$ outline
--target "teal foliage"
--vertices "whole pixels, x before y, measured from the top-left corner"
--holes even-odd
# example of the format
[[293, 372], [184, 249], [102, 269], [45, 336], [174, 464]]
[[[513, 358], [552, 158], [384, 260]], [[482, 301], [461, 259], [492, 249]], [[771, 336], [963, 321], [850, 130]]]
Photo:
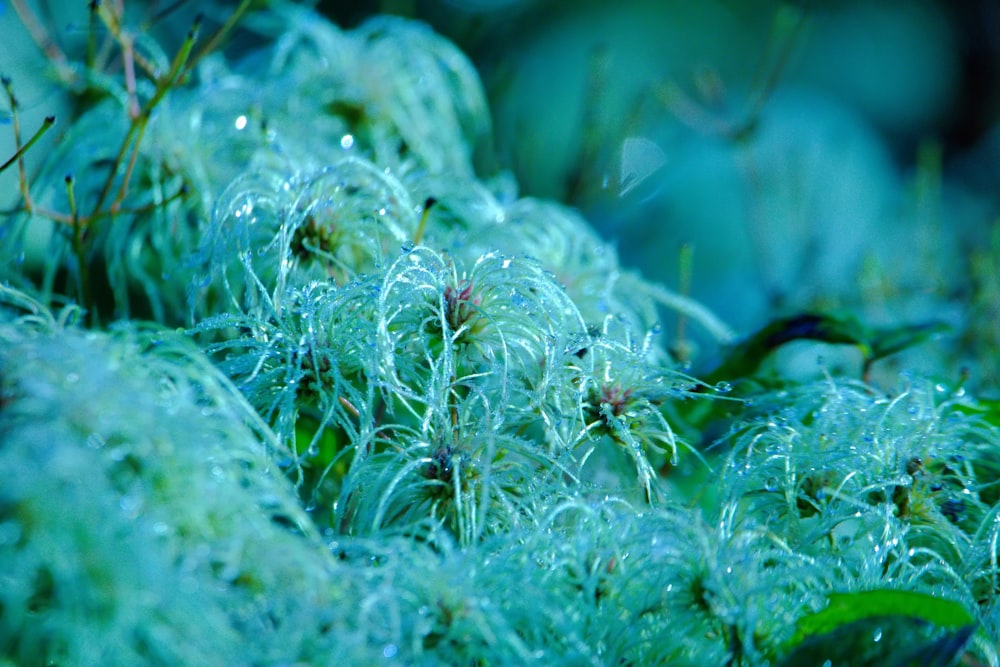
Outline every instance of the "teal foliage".
[[252, 637], [264, 657], [297, 642], [296, 628], [316, 612], [320, 590], [337, 588], [321, 574], [330, 570], [332, 559], [318, 547], [315, 532], [273, 459], [278, 443], [237, 392], [186, 339], [156, 331], [126, 327], [111, 333], [85, 332], [49, 319], [40, 308], [33, 315], [16, 317], [7, 309], [0, 332], [3, 343], [0, 469], [5, 481], [0, 496], [0, 524], [3, 528], [0, 642], [4, 654], [21, 664], [166, 664], [240, 661], [241, 645]]
[[[923, 647], [945, 664], [962, 656], [994, 666], [1000, 636], [998, 431], [997, 405], [933, 378], [906, 376], [888, 392], [863, 379], [839, 376], [797, 383], [764, 363], [778, 347], [801, 338], [862, 349], [865, 371], [891, 353], [929, 343], [937, 325], [877, 328], [829, 312], [777, 319], [740, 343], [708, 309], [620, 266], [617, 252], [569, 207], [520, 195], [510, 175], [490, 173], [490, 119], [476, 71], [456, 48], [421, 24], [383, 17], [343, 31], [298, 5], [276, 4], [246, 18], [243, 36], [268, 42], [236, 59], [212, 52], [166, 90], [154, 73], [137, 83], [141, 101], [163, 96], [141, 131], [127, 113], [133, 90], [104, 70], [88, 72], [84, 85], [98, 99], [79, 115], [0, 231], [0, 394], [0, 653], [16, 664], [41, 664], [774, 665], [821, 657], [910, 658], [893, 649]], [[714, 373], [694, 379], [659, 324], [663, 306], [674, 309], [731, 351]], [[172, 61], [146, 38], [139, 52], [168, 70]], [[73, 200], [90, 217], [62, 219]], [[115, 161], [121, 146], [132, 146], [134, 161]]]

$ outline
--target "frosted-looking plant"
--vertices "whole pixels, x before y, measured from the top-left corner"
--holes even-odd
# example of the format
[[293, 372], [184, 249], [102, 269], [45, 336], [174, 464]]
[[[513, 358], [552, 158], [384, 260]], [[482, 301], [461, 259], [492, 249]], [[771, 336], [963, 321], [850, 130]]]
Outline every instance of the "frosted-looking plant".
[[[522, 632], [527, 645], [540, 648], [545, 663], [568, 658], [577, 664], [762, 664], [790, 633], [795, 620], [819, 601], [821, 568], [795, 554], [761, 526], [748, 521], [737, 524], [725, 519], [714, 528], [691, 510], [671, 505], [641, 510], [617, 497], [594, 503], [569, 498], [554, 504], [533, 527], [518, 532], [516, 540], [491, 540], [483, 545], [489, 567], [480, 575], [499, 593], [494, 599]], [[497, 584], [511, 579], [520, 583], [512, 589]]]
[[654, 482], [658, 476], [651, 459], [665, 467], [678, 465], [678, 440], [663, 414], [662, 407], [665, 402], [683, 400], [687, 395], [687, 379], [674, 370], [657, 364], [646, 357], [652, 338], [651, 334], [640, 346], [617, 342], [604, 336], [596, 335], [565, 356], [564, 363], [571, 374], [561, 388], [575, 397], [574, 411], [560, 414], [553, 426], [560, 446], [581, 451], [580, 462], [581, 468], [596, 452], [598, 480], [602, 474], [621, 475], [621, 453], [634, 469], [640, 490], [647, 502], [660, 494]]
[[189, 342], [173, 334], [124, 327], [112, 333], [85, 332], [58, 320], [28, 298], [3, 288], [0, 316], [0, 475], [5, 480], [0, 491], [0, 646], [5, 655], [21, 664], [196, 664], [243, 661], [246, 642], [251, 639], [261, 657], [287, 655], [299, 641], [298, 630], [311, 626], [317, 639], [323, 632], [312, 618], [322, 601], [337, 598], [326, 577], [333, 560], [319, 546], [315, 531], [273, 459], [280, 445], [242, 398]]
[[996, 633], [996, 606], [1000, 594], [997, 543], [998, 538], [996, 457], [1000, 441], [995, 429], [978, 417], [975, 402], [930, 381], [911, 379], [895, 396], [881, 396], [865, 385], [831, 380], [762, 397], [763, 418], [748, 421], [734, 441], [723, 483], [727, 501], [736, 504], [738, 515], [760, 519], [797, 553], [835, 558], [830, 585], [850, 591], [884, 587], [924, 591], [961, 602]]
[[434, 542], [437, 528], [443, 528], [464, 547], [469, 547], [487, 535], [510, 531], [526, 524], [531, 525], [553, 495], [567, 492], [562, 478], [568, 472], [531, 442], [490, 423], [489, 414], [495, 409], [481, 392], [473, 391], [452, 403], [451, 411], [439, 411], [419, 429], [391, 423], [384, 424], [373, 443], [363, 443], [372, 453], [356, 457], [344, 478], [340, 496], [336, 502], [336, 528], [350, 535], [407, 534]]
[[416, 230], [418, 215], [406, 189], [393, 177], [362, 158], [342, 158], [317, 172], [288, 177], [275, 171], [251, 171], [234, 180], [220, 196], [212, 220], [199, 244], [200, 278], [192, 290], [191, 301], [196, 317], [217, 312], [244, 311], [261, 319], [274, 315], [268, 309], [282, 309], [281, 296], [287, 289], [319, 280], [342, 284], [362, 273], [374, 271], [396, 255]]
[[[197, 329], [223, 338], [207, 348], [297, 456], [294, 461], [311, 503], [330, 504], [339, 496], [351, 506], [339, 506], [337, 524], [349, 532], [368, 531], [386, 521], [400, 522], [383, 506], [399, 489], [420, 497], [425, 486], [461, 499], [472, 496], [479, 518], [467, 525], [452, 524], [467, 541], [481, 533], [487, 521], [501, 526], [524, 513], [512, 504], [495, 517], [484, 516], [494, 503], [488, 498], [530, 497], [536, 474], [541, 480], [553, 475], [554, 460], [566, 452], [553, 453], [544, 415], [554, 410], [569, 414], [576, 405], [555, 406], [555, 398], [576, 399], [561, 392], [564, 351], [584, 334], [583, 324], [566, 294], [532, 261], [493, 254], [484, 256], [466, 273], [452, 261], [423, 247], [408, 251], [384, 271], [341, 286], [313, 283], [300, 289], [286, 288], [280, 301], [268, 298], [257, 311], [266, 317], [236, 314], [206, 319]], [[373, 518], [363, 516], [364, 503], [385, 493]], [[404, 464], [399, 479], [381, 470]], [[343, 492], [336, 487], [348, 466], [351, 470]], [[424, 506], [416, 501], [406, 509], [412, 517]], [[410, 472], [422, 477], [418, 484], [402, 477]], [[464, 509], [456, 518], [465, 521]]]
[[[192, 277], [205, 275], [192, 256], [222, 192], [230, 182], [248, 170], [275, 170], [297, 190], [323, 178], [309, 178], [344, 157], [372, 160], [397, 174], [430, 169], [471, 177], [474, 148], [489, 137], [489, 119], [481, 86], [472, 66], [455, 47], [420, 24], [377, 18], [350, 32], [342, 31], [303, 8], [283, 2], [243, 23], [246, 30], [283, 36], [272, 46], [231, 65], [211, 49], [218, 35], [204, 43], [194, 30], [173, 60], [132, 22], [141, 18], [94, 2], [122, 52], [121, 58], [149, 78], [118, 80], [104, 61], [74, 63], [77, 84], [101, 101], [90, 104], [47, 158], [40, 174], [23, 177], [23, 214], [14, 219], [0, 239], [2, 256], [25, 271], [11, 276], [22, 282], [29, 276], [47, 299], [64, 290], [105, 317], [148, 317], [173, 324], [186, 321], [186, 289]], [[298, 253], [324, 252], [351, 224], [303, 220], [297, 246]], [[332, 192], [317, 191], [293, 216], [335, 206]], [[246, 1], [222, 28], [228, 33], [249, 5]], [[60, 283], [67, 269], [78, 286], [67, 291]], [[25, 257], [25, 247], [37, 248], [41, 237], [45, 252]], [[332, 251], [325, 258], [332, 264], [349, 260]], [[95, 39], [102, 38], [98, 22], [91, 24]], [[385, 200], [365, 216], [390, 204]]]
[[241, 390], [260, 415], [270, 424], [292, 455], [315, 456], [325, 427], [335, 428], [345, 433], [348, 444], [357, 441], [374, 420], [377, 386], [367, 381], [372, 366], [370, 341], [375, 338], [374, 301], [378, 293], [378, 285], [364, 279], [340, 288], [322, 283], [312, 283], [298, 289], [288, 289], [278, 308], [271, 300], [260, 310], [268, 314], [264, 317], [235, 313], [204, 319], [194, 331], [198, 336], [206, 334], [210, 341], [205, 347], [226, 374]]
[[578, 213], [555, 203], [532, 198], [523, 198], [511, 203], [504, 212], [503, 224], [487, 229], [482, 245], [492, 244], [510, 253], [532, 256], [564, 287], [590, 328], [602, 328], [608, 334], [609, 321], [621, 326], [614, 334], [646, 332], [658, 326], [659, 318], [654, 301], [641, 291], [630, 289], [622, 274], [627, 273], [619, 264], [617, 253], [612, 246], [598, 236]]
[[[821, 313], [779, 318], [740, 345], [703, 383], [682, 373], [658, 322], [663, 306], [700, 325], [718, 342], [732, 342], [733, 332], [698, 304], [622, 268], [616, 252], [568, 207], [520, 196], [510, 175], [476, 172], [490, 126], [481, 87], [465, 57], [424, 25], [380, 18], [344, 32], [301, 6], [278, 2], [241, 23], [238, 58], [218, 52], [210, 39], [168, 87], [149, 64], [172, 65], [147, 39], [127, 56], [134, 25], [119, 7], [110, 52], [145, 69], [133, 92], [115, 67], [84, 67], [103, 90], [25, 189], [25, 209], [2, 223], [3, 275], [35, 296], [0, 287], [0, 475], [0, 617], [0, 650], [25, 663], [100, 664], [661, 664], [789, 665], [859, 641], [859, 656], [895, 657], [874, 637], [882, 627], [899, 645], [953, 662], [961, 655], [997, 666], [990, 647], [999, 631], [998, 508], [997, 403], [972, 401], [915, 380], [887, 397], [861, 382], [800, 383], [767, 374], [764, 358], [785, 342], [805, 338], [866, 348], [869, 363], [931, 335], [922, 327], [871, 329]], [[44, 239], [50, 258], [19, 260], [30, 230], [45, 215], [63, 228]], [[72, 198], [99, 210], [94, 228], [65, 224]], [[87, 332], [78, 306], [51, 314], [44, 304], [67, 301], [98, 308]], [[86, 268], [97, 293], [89, 303], [72, 280]], [[147, 118], [129, 121], [129, 105], [155, 99]], [[702, 400], [716, 384], [733, 388], [726, 400]], [[112, 316], [150, 317], [156, 324], [123, 320], [101, 329]], [[716, 448], [696, 448], [722, 434]]]
[[[251, 27], [274, 40], [272, 47], [247, 59], [247, 75], [269, 87], [252, 96], [266, 111], [261, 117], [269, 119], [266, 109], [272, 99], [283, 101], [279, 133], [286, 132], [298, 158], [308, 160], [317, 144], [356, 152], [398, 173], [414, 170], [453, 174], [462, 179], [473, 175], [472, 163], [477, 150], [490, 140], [490, 119], [482, 84], [470, 61], [453, 44], [418, 22], [389, 17], [373, 17], [351, 31], [343, 31], [310, 10], [291, 3], [276, 3], [271, 11], [248, 19]], [[327, 162], [322, 156], [314, 156], [313, 168]], [[302, 117], [310, 119], [310, 123], [297, 122]]]
[[563, 289], [532, 260], [491, 253], [482, 255], [467, 270], [451, 259], [420, 247], [400, 257], [388, 270], [379, 295], [378, 348], [379, 379], [385, 391], [422, 421], [426, 410], [447, 402], [452, 394], [474, 388], [494, 397], [492, 420], [512, 422], [512, 428], [531, 419], [542, 399], [553, 390], [552, 373], [558, 371], [557, 357], [585, 333], [584, 322]]

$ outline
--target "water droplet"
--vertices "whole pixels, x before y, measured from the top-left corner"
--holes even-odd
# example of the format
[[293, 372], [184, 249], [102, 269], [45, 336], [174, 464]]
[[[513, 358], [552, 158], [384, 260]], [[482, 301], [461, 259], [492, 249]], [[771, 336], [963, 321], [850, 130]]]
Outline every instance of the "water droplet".
[[770, 477], [765, 481], [764, 486], [765, 490], [769, 492], [773, 492], [777, 491], [779, 487], [777, 479], [773, 477]]
[[347, 150], [353, 147], [355, 141], [353, 135], [349, 134], [346, 134], [341, 138], [340, 143], [342, 149]]
[[527, 311], [531, 307], [528, 301], [521, 293], [514, 291], [511, 295], [511, 300], [514, 306], [519, 310]]
[[142, 506], [142, 498], [137, 494], [128, 494], [121, 497], [119, 501], [120, 508], [128, 517], [132, 518], [136, 517], [140, 513]]
[[878, 642], [882, 639], [882, 630], [879, 626], [875, 631], [873, 635], [873, 641], [877, 643]]
[[731, 383], [724, 381], [719, 381], [715, 386], [715, 390], [720, 393], [727, 393], [731, 391], [732, 387]]

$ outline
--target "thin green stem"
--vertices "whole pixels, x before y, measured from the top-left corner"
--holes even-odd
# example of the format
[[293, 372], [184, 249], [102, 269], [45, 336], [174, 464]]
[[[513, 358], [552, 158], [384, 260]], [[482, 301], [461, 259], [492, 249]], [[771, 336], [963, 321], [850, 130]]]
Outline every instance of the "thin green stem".
[[703, 305], [688, 297], [670, 290], [659, 284], [637, 279], [629, 279], [630, 286], [644, 293], [662, 305], [683, 314], [692, 320], [699, 323], [719, 344], [730, 344], [737, 338], [736, 332]]
[[146, 103], [137, 116], [133, 117], [130, 127], [118, 151], [111, 170], [91, 215], [86, 219], [91, 220], [98, 218], [114, 186], [115, 176], [123, 162], [130, 147], [132, 151], [122, 185], [116, 198], [111, 207], [114, 213], [127, 193], [127, 183], [132, 174], [139, 150], [139, 145], [143, 137], [145, 129], [152, 112], [177, 80], [179, 75], [187, 62], [196, 40], [200, 21], [196, 21], [175, 57], [167, 74], [157, 80], [155, 93]]
[[239, 5], [220, 28], [190, 61], [185, 69], [185, 73], [191, 70], [207, 55], [215, 51], [221, 42], [238, 23], [252, 4], [252, 0], [241, 0]]
[[72, 229], [72, 246], [77, 265], [77, 279], [78, 299], [81, 306], [85, 309], [86, 315], [93, 324], [95, 316], [92, 306], [92, 297], [90, 285], [86, 246], [85, 226], [79, 217], [74, 188], [74, 179], [72, 175], [67, 175], [65, 179]]
[[118, 193], [112, 203], [110, 209], [112, 213], [117, 213], [128, 192], [128, 188], [137, 160], [139, 153], [139, 147], [141, 143], [148, 125], [148, 116], [144, 115], [140, 120], [129, 161], [122, 179]]
[[0, 81], [7, 96], [12, 116], [12, 123], [15, 141], [15, 154], [0, 167], [0, 174], [16, 161], [18, 167], [19, 191], [22, 197], [24, 210], [32, 212], [34, 208], [23, 158], [24, 154], [55, 124], [55, 116], [47, 116], [44, 120], [42, 125], [26, 144], [22, 145], [21, 140], [20, 119], [18, 111], [19, 103], [13, 91], [12, 81], [7, 77], [1, 77]]
[[[0, 167], [0, 174], [16, 162], [23, 173], [23, 156], [55, 123], [55, 116], [47, 116], [40, 127], [35, 133], [23, 146], [19, 146], [14, 154], [5, 162]], [[21, 142], [16, 139], [17, 144]]]
[[[679, 275], [678, 294], [684, 298], [690, 298], [693, 269], [693, 257], [694, 249], [692, 243], [683, 243], [680, 248], [678, 255], [678, 271]], [[687, 340], [687, 323], [689, 318], [685, 312], [681, 311], [678, 314], [675, 348], [679, 356], [679, 361], [687, 361], [690, 351]]]
[[12, 0], [10, 4], [35, 43], [54, 67], [59, 76], [59, 79], [65, 83], [72, 81], [74, 75], [72, 68], [68, 64], [68, 58], [58, 44], [51, 36], [49, 32], [24, 0]]
[[86, 45], [85, 65], [89, 69], [93, 69], [95, 65], [98, 51], [96, 38], [98, 17], [97, 12], [98, 4], [97, 0], [92, 0], [88, 5], [88, 29]]
[[[121, 145], [113, 163], [111, 169], [91, 214], [87, 217], [87, 221], [92, 220], [97, 218], [112, 190], [115, 180], [115, 176], [124, 159], [126, 153], [133, 142], [133, 138], [138, 130], [138, 119], [134, 119]], [[136, 145], [133, 150], [138, 151], [138, 146]]]
[[425, 202], [422, 214], [416, 231], [413, 240], [414, 245], [420, 245], [424, 233], [431, 208], [436, 204], [436, 199], [433, 197], [428, 197]]

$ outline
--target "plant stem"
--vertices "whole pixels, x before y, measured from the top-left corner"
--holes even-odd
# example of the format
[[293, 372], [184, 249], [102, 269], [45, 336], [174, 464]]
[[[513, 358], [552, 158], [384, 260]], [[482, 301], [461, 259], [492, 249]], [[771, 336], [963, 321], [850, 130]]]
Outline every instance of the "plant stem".
[[61, 81], [68, 84], [74, 77], [72, 68], [67, 64], [68, 60], [65, 54], [56, 42], [52, 39], [50, 34], [24, 0], [12, 0], [11, 4], [22, 23], [28, 31], [32, 39], [50, 62], [54, 65]]
[[719, 344], [730, 344], [737, 338], [736, 332], [701, 304], [690, 298], [678, 293], [674, 292], [659, 284], [638, 280], [630, 281], [632, 287], [646, 294], [657, 302], [682, 314], [697, 322], [714, 337]]
[[414, 245], [420, 245], [426, 226], [430, 211], [436, 202], [435, 197], [428, 197], [425, 202], [422, 214], [416, 231], [413, 240]]
[[216, 50], [219, 44], [236, 25], [252, 4], [252, 0], [242, 0], [220, 29], [214, 34], [195, 56], [191, 59], [186, 68], [184, 74], [192, 69], [208, 54]]
[[[36, 132], [23, 146], [19, 146], [14, 154], [5, 162], [0, 167], [0, 174], [11, 166], [14, 162], [17, 162], [22, 173], [22, 183], [24, 182], [23, 167], [23, 156], [31, 147], [35, 143], [55, 124], [55, 116], [47, 116], [40, 127]], [[16, 132], [16, 143], [20, 145], [19, 136], [19, 132]]]
[[65, 180], [72, 224], [72, 246], [77, 265], [77, 274], [78, 301], [85, 310], [85, 315], [92, 324], [96, 322], [96, 313], [94, 312], [91, 293], [85, 239], [85, 226], [79, 218], [74, 189], [74, 179], [72, 175], [66, 175]]

